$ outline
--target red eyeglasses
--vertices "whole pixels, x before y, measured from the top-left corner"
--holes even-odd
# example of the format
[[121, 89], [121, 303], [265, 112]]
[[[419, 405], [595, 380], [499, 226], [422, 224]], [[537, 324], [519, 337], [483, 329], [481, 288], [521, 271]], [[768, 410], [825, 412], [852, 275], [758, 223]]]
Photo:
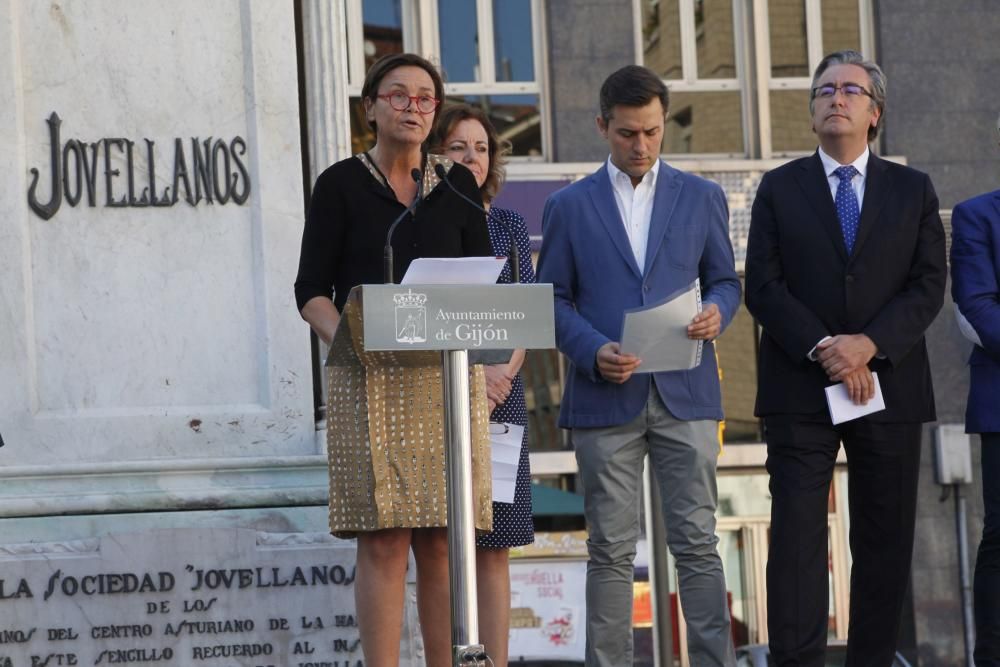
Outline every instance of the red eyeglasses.
[[410, 96], [401, 91], [397, 91], [387, 94], [377, 95], [377, 98], [386, 100], [393, 109], [399, 111], [405, 111], [410, 107], [411, 103], [415, 105], [417, 111], [423, 115], [433, 113], [440, 103], [439, 99], [427, 95], [415, 96]]

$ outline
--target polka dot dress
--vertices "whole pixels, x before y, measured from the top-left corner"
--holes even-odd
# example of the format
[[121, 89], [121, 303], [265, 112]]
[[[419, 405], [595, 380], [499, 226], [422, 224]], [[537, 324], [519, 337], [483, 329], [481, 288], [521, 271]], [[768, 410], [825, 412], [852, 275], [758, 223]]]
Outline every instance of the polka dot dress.
[[[477, 537], [477, 546], [488, 548], [508, 548], [532, 543], [534, 539], [532, 515], [529, 459], [527, 443], [527, 428], [522, 440], [513, 504], [493, 502], [493, 531]], [[487, 220], [492, 246], [497, 256], [509, 255], [510, 241], [509, 226], [516, 239], [519, 255], [520, 283], [534, 283], [535, 279], [531, 262], [530, 242], [524, 219], [513, 211], [492, 207]], [[523, 381], [519, 372], [512, 384], [512, 391], [504, 404], [497, 407], [491, 415], [491, 422], [511, 423], [527, 426], [527, 414]], [[509, 262], [501, 273], [499, 283], [513, 282]]]

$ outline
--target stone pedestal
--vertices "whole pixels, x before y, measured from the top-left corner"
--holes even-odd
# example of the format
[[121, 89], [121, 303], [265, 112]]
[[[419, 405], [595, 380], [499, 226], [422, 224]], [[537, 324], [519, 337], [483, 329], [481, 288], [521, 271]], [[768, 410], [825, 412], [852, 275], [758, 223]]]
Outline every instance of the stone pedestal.
[[0, 84], [0, 142], [10, 149], [0, 171], [0, 199], [7, 204], [0, 226], [0, 427], [6, 445], [0, 451], [0, 516], [271, 504], [324, 500], [326, 482], [315, 430], [308, 330], [296, 312], [293, 293], [304, 209], [303, 205], [294, 6], [264, 2], [35, 3], [17, 0], [0, 4]]
[[[92, 2], [34, 2], [13, 0], [0, 3], [0, 142], [7, 148], [0, 177], [0, 435], [0, 665], [144, 664], [205, 665], [361, 665], [353, 600], [354, 543], [334, 540], [327, 532], [328, 465], [317, 429], [309, 332], [296, 311], [293, 290], [305, 212], [298, 51], [308, 52], [312, 115], [320, 116], [313, 160], [327, 160], [345, 140], [330, 137], [336, 114], [324, 73], [344, 70], [338, 61], [339, 15], [330, 3], [304, 2], [305, 49], [296, 33], [296, 5], [265, 0]], [[407, 628], [402, 653], [406, 664], [422, 664], [418, 642]]]
[[[128, 519], [112, 519], [122, 529], [99, 537], [0, 545], [0, 663], [17, 665], [179, 664], [355, 667], [363, 664], [354, 605], [355, 543], [336, 539], [326, 533], [284, 532], [228, 528], [152, 528], [129, 533]], [[407, 662], [420, 653], [420, 642], [406, 629], [401, 652]], [[415, 597], [408, 595], [406, 628], [415, 627]], [[154, 525], [168, 517], [150, 517]]]

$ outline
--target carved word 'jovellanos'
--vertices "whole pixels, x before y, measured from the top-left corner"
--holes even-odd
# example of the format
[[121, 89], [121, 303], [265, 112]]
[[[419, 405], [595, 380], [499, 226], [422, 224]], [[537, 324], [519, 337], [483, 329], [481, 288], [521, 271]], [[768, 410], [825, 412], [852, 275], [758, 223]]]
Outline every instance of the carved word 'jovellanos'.
[[[64, 198], [70, 206], [75, 206], [86, 196], [89, 207], [97, 206], [98, 156], [103, 156], [104, 205], [110, 207], [171, 207], [179, 201], [183, 189], [183, 198], [190, 206], [196, 206], [204, 199], [208, 204], [245, 203], [251, 192], [250, 176], [243, 158], [247, 153], [247, 144], [242, 137], [236, 136], [230, 140], [192, 137], [189, 142], [175, 137], [172, 182], [158, 194], [156, 182], [155, 141], [143, 139], [145, 147], [137, 147], [137, 142], [124, 138], [105, 138], [89, 143], [76, 139], [70, 139], [63, 143], [60, 137], [61, 118], [54, 111], [47, 120], [50, 137], [50, 200], [46, 203], [39, 202], [36, 193], [40, 174], [38, 168], [30, 168], [31, 182], [27, 194], [29, 207], [42, 219], [49, 220], [58, 211]], [[148, 183], [138, 183], [136, 177], [137, 166], [141, 176], [143, 160]], [[111, 164], [125, 160], [125, 175]]]

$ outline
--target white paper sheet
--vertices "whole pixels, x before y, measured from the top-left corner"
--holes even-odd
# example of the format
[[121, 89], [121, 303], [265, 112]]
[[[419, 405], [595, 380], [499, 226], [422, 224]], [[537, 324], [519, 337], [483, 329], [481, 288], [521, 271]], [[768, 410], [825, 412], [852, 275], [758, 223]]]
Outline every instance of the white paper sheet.
[[516, 480], [496, 479], [495, 477], [492, 483], [493, 501], [509, 504], [513, 502], [515, 491]]
[[877, 373], [872, 373], [875, 386], [875, 396], [865, 405], [857, 405], [849, 398], [847, 390], [843, 382], [825, 388], [827, 402], [833, 424], [838, 424], [886, 409]]
[[503, 257], [463, 257], [459, 258], [419, 258], [412, 261], [400, 284], [495, 284], [507, 260]]
[[700, 288], [697, 279], [689, 288], [667, 300], [651, 306], [625, 311], [620, 347], [621, 351], [638, 357], [643, 361], [635, 372], [644, 373], [692, 369], [700, 363], [703, 341], [688, 339], [687, 327], [701, 309]]
[[525, 427], [515, 424], [499, 424], [491, 423], [489, 427], [491, 448], [492, 480], [492, 501], [507, 503], [513, 503], [522, 440]]

